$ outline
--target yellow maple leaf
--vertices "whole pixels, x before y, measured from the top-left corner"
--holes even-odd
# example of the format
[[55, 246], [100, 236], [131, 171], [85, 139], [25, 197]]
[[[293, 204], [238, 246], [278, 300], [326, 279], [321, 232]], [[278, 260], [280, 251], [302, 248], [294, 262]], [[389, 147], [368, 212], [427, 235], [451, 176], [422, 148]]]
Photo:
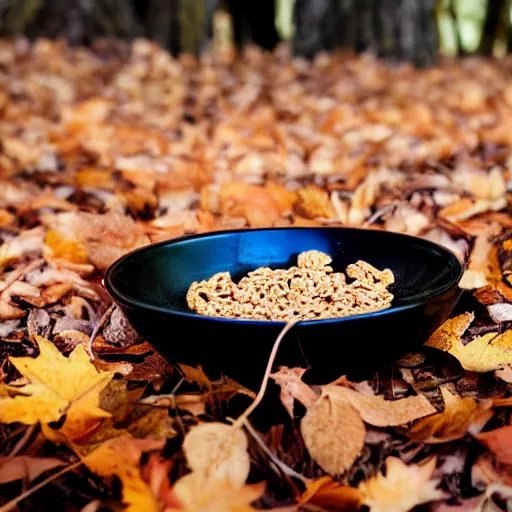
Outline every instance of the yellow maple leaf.
[[493, 403], [489, 400], [479, 404], [473, 397], [462, 397], [449, 390], [446, 386], [442, 386], [441, 391], [445, 405], [445, 409], [441, 412], [421, 419], [408, 430], [403, 431], [405, 435], [417, 442], [430, 443], [443, 443], [453, 441], [459, 439], [467, 434], [468, 430], [479, 429], [484, 426], [489, 419], [493, 416], [494, 412], [491, 407]]
[[500, 369], [512, 362], [512, 330], [508, 330], [501, 334], [490, 332], [475, 338], [467, 344], [463, 343], [461, 337], [474, 318], [473, 314], [466, 313], [447, 321], [432, 334], [426, 345], [448, 352], [458, 359], [465, 370], [476, 372], [487, 372]]
[[[98, 426], [102, 418], [110, 417], [110, 413], [100, 408], [100, 393], [112, 379], [114, 374], [110, 372], [98, 371], [90, 361], [83, 347], [79, 345], [66, 359], [50, 341], [38, 336], [36, 340], [41, 353], [35, 358], [29, 357], [11, 357], [9, 362], [30, 382], [17, 390], [19, 394], [13, 397], [0, 397], [0, 421], [6, 423], [20, 422], [26, 424], [34, 424], [40, 422], [45, 435], [52, 440], [75, 440], [88, 434]], [[65, 422], [58, 431], [48, 427], [49, 423], [58, 421], [65, 414]]]
[[122, 484], [122, 494], [126, 512], [160, 512], [160, 507], [150, 488], [142, 477], [138, 465], [143, 452], [164, 448], [165, 440], [141, 439], [135, 439], [128, 435], [124, 435], [105, 442], [95, 450], [83, 459], [84, 464], [93, 472], [103, 477], [117, 476]]
[[434, 458], [424, 464], [415, 464], [407, 465], [397, 457], [387, 457], [386, 462], [386, 476], [381, 473], [361, 483], [358, 488], [363, 497], [363, 503], [368, 506], [371, 512], [406, 512], [421, 504], [442, 499], [445, 495], [441, 490], [437, 489], [438, 481], [431, 478], [436, 466], [436, 459]]

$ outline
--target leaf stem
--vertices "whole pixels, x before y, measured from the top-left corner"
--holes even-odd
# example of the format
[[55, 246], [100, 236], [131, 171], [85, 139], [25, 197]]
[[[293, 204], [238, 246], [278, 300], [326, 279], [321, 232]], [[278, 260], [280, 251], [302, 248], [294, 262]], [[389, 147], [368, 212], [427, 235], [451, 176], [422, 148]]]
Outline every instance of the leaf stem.
[[281, 342], [284, 337], [291, 328], [297, 324], [301, 320], [292, 320], [285, 325], [274, 343], [267, 365], [260, 389], [254, 400], [246, 410], [232, 425], [239, 428], [256, 408], [264, 397], [267, 387], [269, 378], [272, 371], [272, 367]]
[[83, 463], [79, 461], [75, 463], [50, 476], [38, 484], [24, 492], [19, 496], [0, 507], [0, 512], [7, 512], [13, 509], [20, 502], [40, 489], [53, 481], [57, 479], [64, 474], [74, 469]]
[[262, 449], [269, 457], [276, 466], [284, 473], [290, 477], [295, 478], [306, 484], [310, 482], [308, 478], [301, 474], [295, 471], [283, 462], [274, 454], [273, 454], [247, 419], [244, 420], [244, 425], [257, 443]]

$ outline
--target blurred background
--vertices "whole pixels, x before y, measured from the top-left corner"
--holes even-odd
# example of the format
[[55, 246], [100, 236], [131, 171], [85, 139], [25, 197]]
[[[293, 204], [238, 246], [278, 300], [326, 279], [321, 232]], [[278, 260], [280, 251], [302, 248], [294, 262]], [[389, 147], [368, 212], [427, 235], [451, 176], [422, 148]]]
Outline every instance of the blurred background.
[[0, 0], [0, 37], [26, 36], [31, 39], [41, 37], [65, 39], [75, 45], [86, 45], [99, 38], [113, 38], [127, 41], [142, 37], [155, 41], [174, 55], [185, 53], [198, 55], [214, 43], [236, 48], [251, 43], [272, 49], [283, 40], [290, 43], [297, 56], [311, 57], [322, 51], [343, 48], [361, 52], [369, 51], [386, 58], [412, 61], [420, 66], [432, 65], [442, 56], [454, 57], [472, 54], [484, 54], [500, 58], [508, 52], [512, 44], [511, 18], [512, 0], [30, 0]]

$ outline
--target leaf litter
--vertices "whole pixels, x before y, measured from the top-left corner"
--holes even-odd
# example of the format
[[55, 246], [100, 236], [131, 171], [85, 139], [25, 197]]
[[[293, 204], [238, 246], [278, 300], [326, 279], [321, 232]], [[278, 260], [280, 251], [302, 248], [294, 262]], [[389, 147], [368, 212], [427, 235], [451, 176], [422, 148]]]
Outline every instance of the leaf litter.
[[[502, 64], [472, 56], [463, 63], [443, 62], [431, 71], [391, 65], [370, 57], [334, 53], [312, 60], [310, 67], [293, 58], [286, 44], [267, 54], [249, 46], [236, 61], [171, 56], [156, 45], [142, 39], [129, 44], [109, 42], [78, 49], [57, 41], [1, 41], [3, 90], [0, 135], [0, 427], [0, 511], [12, 510], [24, 501], [30, 509], [102, 510], [107, 509], [232, 512], [260, 509], [321, 511], [407, 511], [419, 505], [427, 510], [505, 510], [512, 490], [512, 459], [510, 453], [512, 358], [512, 219], [510, 215], [510, 126], [512, 121], [509, 56]], [[278, 339], [258, 395], [225, 376], [215, 382], [201, 368], [171, 367], [137, 334], [119, 309], [113, 308], [100, 283], [104, 271], [118, 256], [151, 242], [188, 234], [243, 227], [341, 225], [388, 230], [421, 236], [452, 249], [464, 266], [463, 297], [452, 317], [433, 334], [421, 351], [407, 356], [363, 383], [343, 379], [318, 386], [307, 385], [307, 368], [273, 368]], [[257, 432], [250, 420], [265, 394], [269, 377], [279, 388], [286, 419], [265, 409], [269, 432]]]

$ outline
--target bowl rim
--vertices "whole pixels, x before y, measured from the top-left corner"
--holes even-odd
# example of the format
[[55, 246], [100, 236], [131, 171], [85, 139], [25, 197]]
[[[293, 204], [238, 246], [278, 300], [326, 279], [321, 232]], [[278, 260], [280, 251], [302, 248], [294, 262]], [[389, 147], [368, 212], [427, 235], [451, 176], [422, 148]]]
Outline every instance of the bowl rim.
[[454, 262], [458, 269], [457, 275], [443, 286], [436, 289], [420, 300], [399, 306], [391, 306], [385, 309], [372, 312], [346, 316], [312, 320], [300, 320], [295, 323], [303, 327], [325, 325], [343, 322], [351, 322], [396, 313], [417, 307], [427, 301], [438, 297], [459, 283], [464, 271], [464, 266], [452, 250], [440, 244], [424, 238], [408, 234], [363, 227], [327, 226], [285, 226], [278, 227], [244, 228], [212, 231], [204, 233], [188, 234], [179, 237], [162, 240], [139, 247], [128, 252], [117, 259], [106, 269], [102, 282], [105, 289], [113, 301], [127, 308], [142, 308], [149, 312], [160, 313], [202, 321], [220, 323], [230, 323], [251, 326], [284, 326], [288, 323], [284, 321], [256, 320], [250, 319], [208, 316], [192, 312], [185, 312], [149, 304], [127, 296], [118, 290], [112, 283], [112, 275], [118, 267], [127, 259], [139, 253], [150, 251], [160, 247], [198, 239], [230, 234], [269, 231], [309, 231], [313, 230], [332, 231], [365, 231], [408, 240], [428, 246], [444, 254]]

